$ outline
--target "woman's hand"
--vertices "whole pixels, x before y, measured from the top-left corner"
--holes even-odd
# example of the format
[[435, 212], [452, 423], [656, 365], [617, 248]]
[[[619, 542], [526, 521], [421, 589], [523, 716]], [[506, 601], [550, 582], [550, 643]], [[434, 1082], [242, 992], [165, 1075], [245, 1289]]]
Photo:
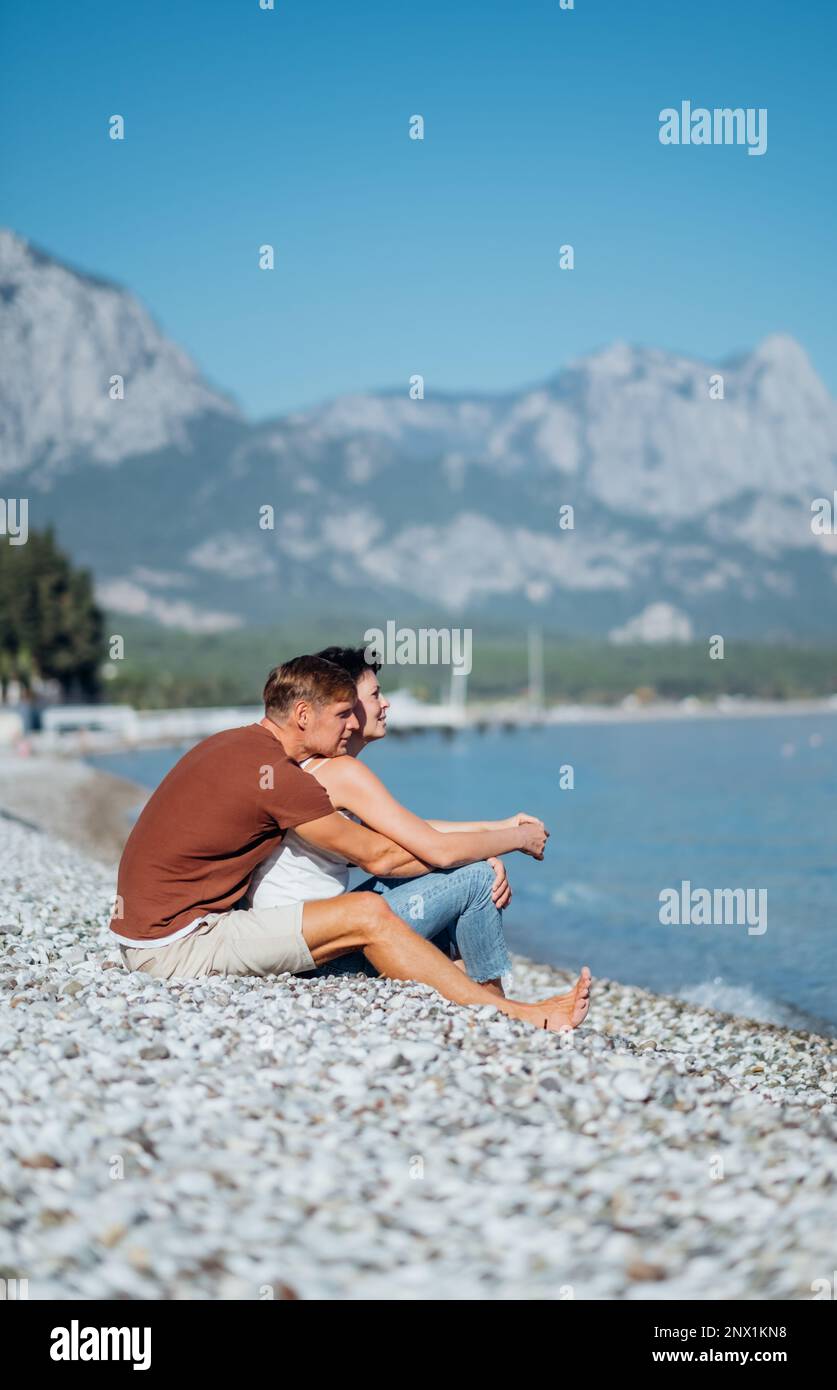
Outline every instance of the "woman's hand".
[[530, 824], [543, 825], [543, 822], [538, 818], [527, 813], [521, 812], [499, 823], [502, 827], [511, 829], [520, 827], [526, 824]]
[[506, 868], [502, 860], [497, 858], [488, 858], [487, 862], [495, 872], [495, 878], [492, 890], [492, 899], [496, 907], [501, 910], [508, 906], [512, 898], [512, 891], [508, 881]]

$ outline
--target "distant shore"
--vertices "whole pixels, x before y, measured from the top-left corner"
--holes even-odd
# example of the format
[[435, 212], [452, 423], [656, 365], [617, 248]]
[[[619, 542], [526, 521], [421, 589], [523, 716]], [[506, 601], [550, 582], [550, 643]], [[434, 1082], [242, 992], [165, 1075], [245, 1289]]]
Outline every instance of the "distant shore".
[[[532, 706], [520, 700], [473, 701], [466, 704], [430, 704], [419, 701], [404, 690], [390, 693], [389, 731], [395, 737], [434, 731], [449, 734], [470, 731], [506, 731], [560, 725], [627, 724], [682, 721], [837, 715], [837, 696], [808, 699], [766, 700], [724, 695], [708, 701], [691, 697], [675, 701], [646, 701], [631, 695], [614, 705], [564, 702], [544, 707]], [[169, 710], [136, 710], [129, 706], [86, 706], [81, 721], [78, 709], [67, 709], [68, 729], [51, 729], [26, 735], [24, 742], [31, 754], [75, 758], [149, 748], [188, 745], [223, 729], [258, 720], [264, 712], [260, 706], [200, 707]]]
[[837, 714], [837, 697], [791, 700], [762, 700], [745, 697], [721, 696], [717, 700], [703, 701], [695, 698], [678, 701], [656, 701], [645, 703], [628, 698], [616, 706], [602, 706], [591, 704], [563, 704], [549, 707], [540, 722], [568, 724], [601, 722], [614, 724], [674, 720], [799, 716]]

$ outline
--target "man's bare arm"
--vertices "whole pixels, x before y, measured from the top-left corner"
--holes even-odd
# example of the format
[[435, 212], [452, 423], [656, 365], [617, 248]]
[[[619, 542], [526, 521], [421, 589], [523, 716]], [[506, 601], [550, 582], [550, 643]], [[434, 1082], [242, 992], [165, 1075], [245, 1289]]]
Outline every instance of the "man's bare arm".
[[356, 823], [333, 811], [329, 816], [295, 827], [295, 834], [317, 847], [337, 853], [374, 875], [380, 877], [414, 877], [428, 872], [428, 865], [415, 858], [406, 850], [385, 836]]

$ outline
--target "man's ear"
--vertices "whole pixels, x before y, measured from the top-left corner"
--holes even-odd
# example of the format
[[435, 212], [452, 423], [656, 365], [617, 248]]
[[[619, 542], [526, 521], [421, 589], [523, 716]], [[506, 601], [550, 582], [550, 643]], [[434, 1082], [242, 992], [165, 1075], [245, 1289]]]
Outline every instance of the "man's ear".
[[306, 727], [310, 713], [310, 707], [307, 701], [299, 700], [294, 707], [294, 716], [299, 728], [303, 729]]

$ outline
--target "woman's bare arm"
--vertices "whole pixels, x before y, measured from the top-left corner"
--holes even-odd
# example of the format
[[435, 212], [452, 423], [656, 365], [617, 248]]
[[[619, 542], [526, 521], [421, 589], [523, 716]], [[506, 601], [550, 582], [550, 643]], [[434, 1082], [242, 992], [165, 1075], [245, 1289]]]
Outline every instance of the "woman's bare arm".
[[400, 804], [371, 770], [353, 757], [340, 757], [323, 764], [314, 774], [327, 791], [333, 804], [353, 813], [372, 829], [401, 845], [423, 863], [439, 868], [451, 867], [519, 850], [541, 860], [548, 832], [539, 822], [527, 822], [522, 825], [475, 830], [442, 832]]
[[459, 831], [467, 832], [482, 831], [491, 831], [512, 828], [527, 823], [541, 824], [539, 819], [526, 813], [518, 813], [517, 815], [504, 819], [489, 821], [481, 821], [465, 822], [428, 819], [426, 823], [442, 833], [449, 833]]
[[509, 827], [510, 822], [498, 821], [465, 821], [461, 822], [430, 819], [425, 823], [441, 833], [462, 832], [470, 833], [490, 831]]

